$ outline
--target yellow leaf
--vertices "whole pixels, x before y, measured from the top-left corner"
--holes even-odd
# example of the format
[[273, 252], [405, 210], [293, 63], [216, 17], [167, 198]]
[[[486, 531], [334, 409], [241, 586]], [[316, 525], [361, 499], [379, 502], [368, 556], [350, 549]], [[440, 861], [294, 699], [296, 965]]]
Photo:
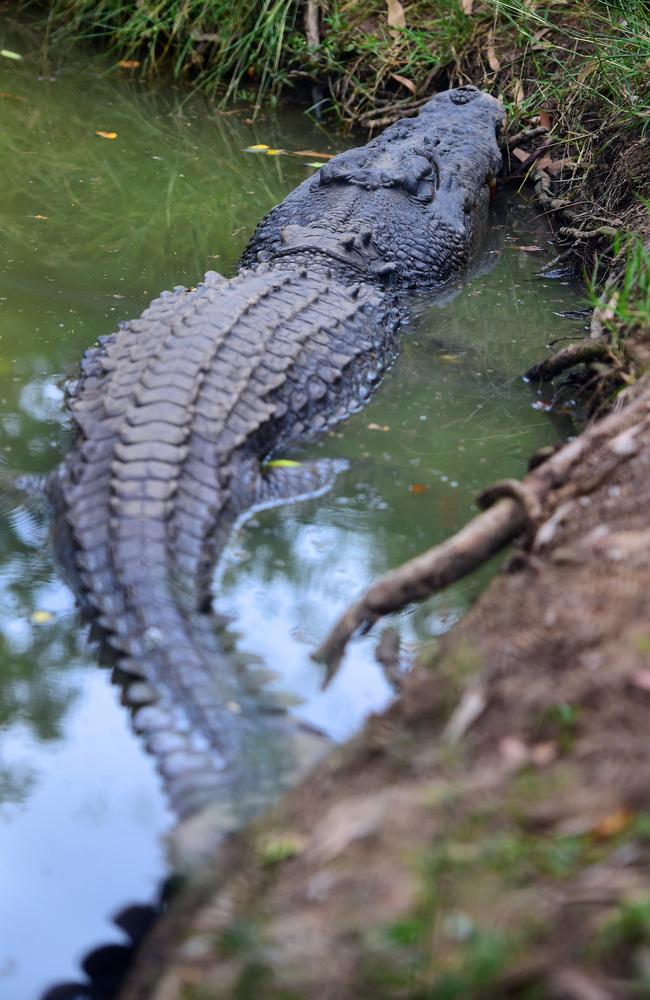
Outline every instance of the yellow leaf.
[[264, 469], [283, 468], [296, 468], [301, 467], [302, 463], [297, 461], [286, 459], [276, 459], [264, 463], [263, 467]]
[[280, 149], [269, 148], [265, 150], [265, 155], [270, 156], [275, 156], [284, 154], [286, 150]]
[[49, 611], [43, 610], [35, 610], [31, 616], [32, 621], [37, 624], [43, 624], [51, 621], [54, 617], [53, 613]]
[[616, 836], [624, 831], [629, 825], [632, 819], [632, 814], [627, 810], [622, 808], [604, 817], [593, 827], [592, 834], [599, 839], [605, 839]]
[[406, 22], [404, 10], [399, 0], [386, 0], [387, 8], [387, 20], [389, 27], [396, 28], [406, 28]]
[[116, 132], [111, 132], [99, 130], [96, 130], [95, 134], [100, 137], [111, 140], [115, 140], [118, 135]]
[[262, 152], [268, 150], [270, 147], [266, 144], [256, 144], [248, 147], [243, 151], [250, 152]]

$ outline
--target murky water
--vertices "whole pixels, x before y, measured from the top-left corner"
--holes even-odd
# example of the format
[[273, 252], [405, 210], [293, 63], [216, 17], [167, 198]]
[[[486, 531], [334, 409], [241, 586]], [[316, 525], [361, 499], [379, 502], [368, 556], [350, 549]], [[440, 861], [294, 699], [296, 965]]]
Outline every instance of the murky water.
[[[196, 280], [208, 267], [230, 272], [258, 218], [315, 168], [288, 151], [336, 152], [346, 144], [292, 111], [267, 115], [252, 126], [245, 111], [226, 116], [179, 91], [141, 85], [89, 55], [57, 65], [42, 65], [30, 36], [10, 36], [0, 31], [0, 45], [23, 54], [23, 61], [0, 58], [1, 173], [4, 192], [0, 212], [0, 461], [7, 470], [48, 472], [70, 443], [61, 389], [85, 348], [122, 318], [136, 315], [161, 288]], [[259, 654], [279, 674], [278, 686], [302, 702], [294, 710], [340, 740], [351, 733], [369, 711], [383, 707], [392, 694], [372, 659], [373, 635], [355, 643], [339, 675], [324, 694], [309, 652], [346, 603], [377, 574], [448, 535], [472, 513], [475, 492], [493, 480], [522, 474], [528, 454], [563, 431], [562, 419], [545, 413], [519, 375], [551, 339], [574, 333], [577, 325], [554, 314], [576, 306], [577, 290], [535, 279], [534, 272], [551, 253], [546, 225], [520, 200], [496, 210], [489, 240], [466, 287], [415, 305], [400, 358], [369, 407], [324, 438], [313, 440], [291, 455], [345, 456], [350, 465], [326, 497], [258, 514], [234, 538], [215, 581], [216, 607], [233, 615], [241, 646]], [[75, 610], [74, 597], [60, 579], [49, 549], [47, 510], [6, 490], [0, 502], [0, 998], [34, 1000], [51, 981], [78, 976], [78, 958], [94, 944], [119, 939], [109, 915], [130, 901], [151, 899], [165, 870], [161, 836], [171, 823], [151, 762], [130, 732], [126, 715]], [[445, 630], [462, 614], [486, 578], [487, 570], [397, 620], [406, 648]], [[242, 151], [257, 142], [288, 152], [272, 156]]]

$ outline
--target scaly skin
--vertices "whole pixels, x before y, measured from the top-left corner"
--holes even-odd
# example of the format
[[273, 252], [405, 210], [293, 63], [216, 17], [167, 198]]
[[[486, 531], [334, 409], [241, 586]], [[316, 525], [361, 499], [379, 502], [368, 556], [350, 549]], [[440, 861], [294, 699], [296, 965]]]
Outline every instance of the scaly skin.
[[264, 469], [262, 463], [274, 449], [341, 419], [363, 402], [394, 353], [400, 309], [393, 290], [416, 285], [438, 286], [464, 271], [487, 212], [488, 182], [501, 163], [494, 132], [503, 118], [500, 104], [470, 87], [437, 96], [415, 119], [398, 123], [364, 148], [343, 153], [297, 189], [262, 222], [243, 258], [243, 269], [230, 281], [210, 272], [196, 289], [164, 293], [144, 313], [87, 353], [79, 382], [71, 389], [71, 409], [78, 432], [77, 446], [49, 483], [64, 531], [60, 548], [70, 558], [81, 599], [117, 653], [120, 668], [133, 678], [125, 688], [136, 726], [157, 756], [175, 808], [184, 817], [217, 800], [228, 805], [225, 827], [240, 822], [272, 795], [288, 774], [287, 758], [305, 756], [304, 733], [298, 724], [277, 714], [269, 700], [248, 693], [241, 664], [223, 646], [208, 615], [212, 570], [235, 520], [256, 505], [324, 489], [334, 472], [328, 463], [314, 463], [298, 470]]

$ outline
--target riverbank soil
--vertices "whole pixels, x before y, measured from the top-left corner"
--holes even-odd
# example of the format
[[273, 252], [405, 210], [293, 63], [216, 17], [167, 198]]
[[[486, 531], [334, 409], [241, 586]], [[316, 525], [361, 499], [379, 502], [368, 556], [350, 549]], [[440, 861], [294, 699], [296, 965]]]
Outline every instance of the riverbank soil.
[[650, 739], [650, 387], [645, 383], [629, 406], [592, 426], [590, 442], [549, 496], [506, 568], [467, 617], [438, 646], [423, 652], [397, 703], [321, 766], [317, 774], [265, 818], [227, 844], [212, 871], [180, 897], [152, 937], [121, 1000], [249, 998], [389, 998], [550, 997], [585, 1000], [650, 996]]

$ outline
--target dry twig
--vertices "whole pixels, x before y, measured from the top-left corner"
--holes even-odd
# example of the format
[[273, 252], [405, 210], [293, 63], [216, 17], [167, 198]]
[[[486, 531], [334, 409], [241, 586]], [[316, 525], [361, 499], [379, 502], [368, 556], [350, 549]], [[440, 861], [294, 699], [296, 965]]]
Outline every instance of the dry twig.
[[608, 474], [615, 465], [630, 458], [634, 451], [621, 445], [622, 438], [636, 433], [637, 425], [646, 418], [650, 407], [650, 392], [645, 392], [620, 412], [615, 412], [588, 427], [581, 435], [566, 444], [526, 476], [522, 482], [507, 481], [486, 491], [484, 502], [493, 504], [448, 540], [411, 560], [377, 580], [341, 617], [313, 657], [326, 666], [325, 685], [335, 675], [349, 640], [358, 630], [367, 631], [382, 616], [401, 609], [412, 602], [421, 601], [468, 574], [520, 535], [527, 526], [537, 528], [541, 510], [547, 518], [561, 498], [566, 501], [569, 480], [577, 465], [588, 455], [599, 449], [598, 464]]

